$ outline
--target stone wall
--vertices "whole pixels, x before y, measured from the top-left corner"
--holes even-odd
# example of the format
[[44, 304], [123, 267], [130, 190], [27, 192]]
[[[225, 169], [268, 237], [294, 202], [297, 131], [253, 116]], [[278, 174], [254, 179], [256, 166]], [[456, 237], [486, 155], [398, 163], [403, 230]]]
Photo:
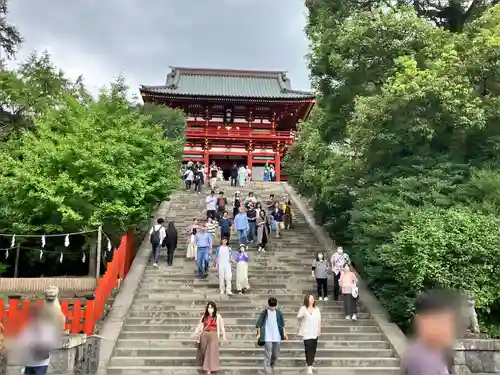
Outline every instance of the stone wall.
[[486, 339], [462, 339], [457, 344], [455, 350], [453, 373], [458, 374], [500, 374], [500, 340]]

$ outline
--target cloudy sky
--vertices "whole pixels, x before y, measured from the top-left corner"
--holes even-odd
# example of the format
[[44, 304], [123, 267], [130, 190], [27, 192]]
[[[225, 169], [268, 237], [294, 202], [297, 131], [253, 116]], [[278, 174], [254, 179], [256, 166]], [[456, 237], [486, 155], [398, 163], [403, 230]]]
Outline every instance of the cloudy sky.
[[170, 66], [275, 70], [288, 70], [294, 89], [309, 89], [307, 64], [304, 57], [308, 49], [308, 43], [303, 31], [306, 19], [304, 0], [68, 0], [9, 0], [9, 21], [16, 24], [26, 41], [17, 59], [21, 59], [34, 50], [42, 51], [46, 49], [52, 54], [54, 62], [74, 79], [83, 73], [86, 84], [94, 92], [122, 72], [130, 86], [135, 89], [141, 84], [163, 84]]

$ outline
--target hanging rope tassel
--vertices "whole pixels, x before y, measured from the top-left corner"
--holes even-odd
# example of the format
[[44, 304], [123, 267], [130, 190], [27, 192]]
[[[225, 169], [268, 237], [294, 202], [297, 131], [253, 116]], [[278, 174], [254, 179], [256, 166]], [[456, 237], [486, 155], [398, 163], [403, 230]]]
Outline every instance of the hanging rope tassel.
[[45, 235], [43, 235], [41, 239], [41, 247], [44, 248], [46, 244], [46, 242]]
[[63, 261], [63, 254], [61, 251], [59, 262], [62, 263]]
[[9, 253], [9, 249], [7, 249], [5, 255], [5, 259], [8, 259]]
[[86, 261], [86, 256], [85, 252], [83, 252], [82, 261], [82, 263], [85, 263]]
[[107, 244], [107, 250], [109, 253], [112, 249], [112, 245], [108, 237]]
[[11, 248], [14, 248], [15, 246], [16, 235], [14, 234], [12, 237], [11, 244]]
[[43, 258], [43, 250], [40, 250], [40, 254], [39, 256], [40, 262]]
[[69, 234], [65, 236], [65, 241], [64, 243], [65, 247], [69, 247], [70, 243], [69, 236]]

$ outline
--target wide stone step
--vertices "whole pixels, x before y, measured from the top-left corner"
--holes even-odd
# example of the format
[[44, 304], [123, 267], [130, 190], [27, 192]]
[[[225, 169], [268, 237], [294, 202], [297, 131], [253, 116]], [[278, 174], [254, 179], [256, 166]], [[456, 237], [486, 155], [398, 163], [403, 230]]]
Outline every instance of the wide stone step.
[[[196, 366], [196, 358], [194, 355], [189, 357], [140, 357], [136, 356], [132, 357], [127, 356], [123, 357], [116, 356], [111, 359], [110, 366]], [[399, 365], [399, 359], [393, 358], [372, 358], [368, 357], [364, 358], [345, 358], [315, 357], [315, 368], [324, 367], [391, 367]], [[237, 357], [221, 355], [220, 360], [221, 367], [230, 366], [257, 366], [263, 364], [263, 355], [260, 357]], [[283, 358], [279, 357], [279, 364], [286, 367], [295, 367], [299, 368], [305, 365], [303, 358]]]
[[[167, 332], [163, 330], [153, 331], [130, 331], [125, 327], [119, 338], [128, 339], [132, 338], [137, 339], [176, 339], [183, 340], [190, 335], [185, 332]], [[374, 340], [377, 341], [381, 341], [385, 340], [384, 334], [379, 333], [346, 332], [347, 333], [322, 333], [322, 340], [332, 341], [340, 340], [353, 341], [357, 340], [366, 341]], [[230, 333], [228, 339], [234, 341], [248, 341], [255, 340], [255, 330], [252, 332], [250, 331], [246, 333], [242, 332], [234, 332]], [[294, 332], [288, 332], [288, 336], [290, 340], [299, 340], [303, 339]], [[194, 333], [194, 328], [190, 331]]]
[[[193, 344], [193, 348], [186, 348], [184, 347], [167, 349], [163, 348], [131, 348], [115, 349], [115, 355], [119, 357], [133, 356], [134, 357], [188, 357], [196, 357], [196, 349]], [[319, 348], [316, 353], [316, 357], [331, 358], [353, 358], [357, 357], [364, 358], [389, 358], [393, 356], [393, 351], [389, 349], [367, 349], [335, 348], [327, 349]], [[220, 347], [220, 355], [224, 357], [262, 357], [263, 352], [262, 348], [257, 347], [251, 348], [242, 348]], [[304, 348], [300, 349], [288, 348], [281, 347], [280, 350], [279, 358], [299, 358], [304, 356]]]
[[[240, 295], [235, 293], [229, 296], [216, 293], [208, 290], [205, 292], [203, 291], [187, 293], [161, 294], [152, 294], [148, 295], [142, 293], [134, 300], [134, 304], [154, 304], [157, 306], [170, 306], [177, 300], [176, 305], [187, 305], [194, 306], [205, 306], [209, 300], [216, 302], [217, 306], [226, 307], [239, 307], [242, 309], [263, 306], [267, 306], [269, 297], [273, 297], [277, 299], [279, 307], [284, 306], [296, 306], [297, 310], [303, 305], [304, 294], [292, 295], [280, 295], [276, 294], [268, 295]], [[318, 301], [317, 305], [320, 309], [341, 308], [345, 307], [343, 301], [336, 301], [330, 300], [326, 302]]]
[[[161, 307], [152, 305], [132, 305], [130, 313], [130, 317], [164, 317], [199, 318], [203, 313], [203, 309], [195, 309], [184, 306], [165, 306]], [[257, 308], [253, 307], [248, 309], [242, 309], [239, 307], [225, 307], [222, 313], [224, 318], [258, 318], [259, 314], [263, 308], [261, 307]], [[321, 309], [321, 314], [323, 319], [329, 318], [342, 319], [346, 317], [342, 309]], [[285, 306], [280, 309], [284, 314], [285, 320], [297, 319], [298, 307], [287, 307]], [[365, 312], [361, 312], [357, 314], [358, 319], [365, 319], [369, 318], [369, 314]]]
[[[166, 350], [179, 348], [182, 347], [194, 348], [196, 341], [194, 338], [189, 340], [172, 340], [154, 339], [150, 340], [144, 339], [118, 339], [116, 348], [162, 348]], [[365, 341], [360, 340], [354, 341], [326, 341], [322, 337], [318, 343], [318, 349], [335, 349], [342, 348], [365, 349], [390, 349], [390, 344], [386, 341], [369, 340]], [[255, 340], [244, 341], [240, 340], [228, 340], [228, 348], [256, 348]], [[304, 350], [304, 345], [302, 340], [288, 340], [281, 344], [281, 351], [290, 348]]]
[[[135, 331], [170, 332], [192, 332], [199, 325], [179, 324], [130, 324], [127, 322], [124, 328], [127, 332]], [[377, 326], [371, 326], [357, 325], [355, 321], [351, 326], [322, 326], [322, 333], [348, 333], [352, 332], [367, 333], [376, 333], [381, 331]], [[248, 325], [225, 325], [226, 331], [237, 334], [240, 333], [248, 333], [255, 332], [255, 324]]]
[[[195, 287], [202, 286], [212, 288], [218, 288], [218, 285], [214, 284], [207, 284], [207, 282], [203, 280], [195, 279], [188, 279], [184, 276], [173, 276], [170, 278], [144, 278], [141, 284], [141, 288], [150, 289], [159, 289], [166, 290], [170, 287], [177, 287], [180, 285], [185, 285]], [[263, 280], [255, 279], [250, 287], [253, 289], [255, 288], [260, 289], [270, 289], [274, 288], [279, 289], [286, 289], [288, 284], [284, 281], [267, 280]]]
[[[146, 375], [200, 375], [200, 368], [196, 366], [183, 366], [182, 368], [175, 366], [131, 366], [129, 367], [119, 366], [108, 367], [107, 375], [137, 375], [141, 374]], [[400, 371], [398, 367], [366, 367], [362, 368], [356, 367], [320, 367], [314, 369], [314, 374], [321, 375], [399, 375]], [[225, 366], [216, 374], [221, 375], [265, 375], [262, 366]], [[275, 375], [292, 375], [305, 374], [303, 367], [281, 367], [277, 366], [274, 372]]]
[[[183, 325], [181, 324], [190, 325], [199, 325], [201, 315], [196, 318], [176, 317], [162, 318], [148, 317], [150, 318], [135, 317], [129, 317], [127, 320], [127, 324], [147, 325]], [[343, 319], [335, 319], [322, 317], [321, 322], [322, 326], [351, 326], [354, 324], [357, 326], [377, 326], [376, 322], [371, 319], [361, 319], [354, 322]], [[223, 317], [225, 325], [236, 325], [240, 326], [251, 325], [255, 325], [258, 315], [253, 318], [245, 318]], [[298, 327], [300, 323], [296, 317], [296, 316], [286, 320], [287, 327]]]

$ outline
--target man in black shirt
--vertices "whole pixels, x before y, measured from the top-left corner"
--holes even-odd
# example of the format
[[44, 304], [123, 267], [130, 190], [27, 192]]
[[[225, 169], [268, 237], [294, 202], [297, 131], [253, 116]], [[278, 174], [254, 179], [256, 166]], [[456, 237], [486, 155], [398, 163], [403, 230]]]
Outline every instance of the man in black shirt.
[[210, 187], [211, 189], [215, 189], [216, 188], [217, 176], [218, 169], [217, 168], [215, 165], [213, 165], [210, 170]]
[[236, 164], [233, 164], [232, 168], [230, 170], [230, 176], [231, 186], [237, 187], [236, 186], [237, 177], [238, 173], [238, 169]]
[[255, 242], [257, 235], [257, 229], [256, 224], [257, 212], [254, 207], [253, 203], [250, 203], [249, 207], [247, 211], [247, 216], [249, 225], [249, 229], [247, 237], [249, 242]]

